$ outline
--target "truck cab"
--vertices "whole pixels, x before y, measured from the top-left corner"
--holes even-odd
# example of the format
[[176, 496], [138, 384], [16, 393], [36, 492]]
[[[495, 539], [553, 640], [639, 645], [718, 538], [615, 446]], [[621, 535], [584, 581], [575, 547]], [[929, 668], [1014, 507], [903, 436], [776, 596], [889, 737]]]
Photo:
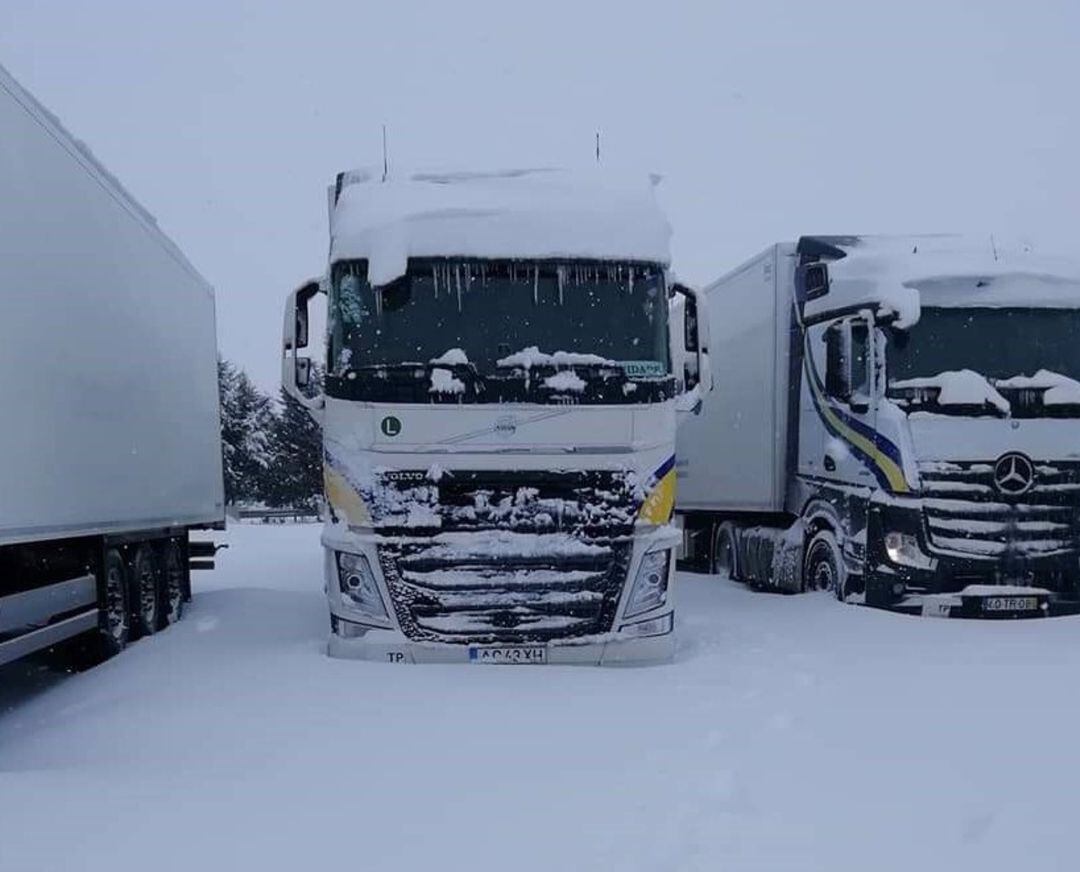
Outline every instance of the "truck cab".
[[945, 614], [1029, 613], [1070, 608], [1080, 599], [1080, 354], [1075, 338], [1080, 327], [1080, 271], [1074, 266], [982, 241], [951, 237], [804, 241], [800, 261], [827, 269], [824, 293], [801, 301], [805, 357], [800, 402], [799, 499], [828, 499], [839, 509], [840, 533], [854, 570], [862, 569], [867, 603]]
[[[676, 409], [708, 385], [690, 384], [673, 370], [669, 327], [668, 228], [646, 180], [625, 187], [592, 173], [405, 174], [391, 179], [354, 171], [340, 175], [330, 190], [331, 252], [326, 277], [297, 289], [286, 307], [283, 382], [322, 422], [328, 515], [324, 533], [325, 580], [331, 619], [329, 654], [393, 662], [602, 663], [667, 659], [673, 651], [673, 464]], [[325, 393], [312, 399], [301, 391], [311, 364], [296, 352], [307, 344], [307, 302], [322, 291], [328, 295]], [[695, 292], [680, 288], [694, 308]]]
[[1034, 616], [1075, 609], [1080, 601], [1080, 360], [1075, 339], [1080, 325], [1080, 267], [986, 240], [953, 236], [843, 237], [806, 236], [794, 243], [778, 243], [705, 288], [703, 308], [712, 324], [712, 355], [718, 388], [698, 420], [692, 418], [679, 436], [679, 491], [685, 555], [758, 587], [792, 592], [828, 587], [846, 601], [941, 616]]

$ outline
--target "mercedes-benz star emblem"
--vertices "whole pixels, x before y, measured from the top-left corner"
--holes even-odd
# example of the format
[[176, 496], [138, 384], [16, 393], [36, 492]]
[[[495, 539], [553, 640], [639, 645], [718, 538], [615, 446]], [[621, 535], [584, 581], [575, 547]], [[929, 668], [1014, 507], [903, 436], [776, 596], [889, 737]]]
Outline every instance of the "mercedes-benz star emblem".
[[1030, 458], [1020, 452], [1011, 452], [1003, 455], [996, 461], [994, 469], [994, 482], [997, 489], [1000, 493], [1011, 496], [1017, 496], [1025, 493], [1034, 485], [1035, 473], [1034, 466]]

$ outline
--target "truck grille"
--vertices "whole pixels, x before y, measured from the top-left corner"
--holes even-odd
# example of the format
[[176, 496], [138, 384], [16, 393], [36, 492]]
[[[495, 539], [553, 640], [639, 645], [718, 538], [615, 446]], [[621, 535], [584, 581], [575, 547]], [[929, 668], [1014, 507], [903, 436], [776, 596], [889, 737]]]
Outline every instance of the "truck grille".
[[639, 501], [633, 481], [626, 473], [607, 471], [571, 472], [499, 472], [457, 471], [437, 475], [397, 471], [381, 476], [374, 505], [380, 563], [402, 631], [412, 640], [467, 643], [524, 643], [601, 634], [610, 631], [630, 562], [634, 521]]
[[999, 559], [1012, 557], [1022, 561], [1034, 558], [1059, 556], [1077, 550], [1080, 542], [1080, 463], [1036, 462], [1034, 482], [1028, 491], [1018, 496], [1003, 494], [995, 484], [994, 464], [983, 462], [938, 462], [919, 465], [930, 541], [939, 549], [978, 557]]

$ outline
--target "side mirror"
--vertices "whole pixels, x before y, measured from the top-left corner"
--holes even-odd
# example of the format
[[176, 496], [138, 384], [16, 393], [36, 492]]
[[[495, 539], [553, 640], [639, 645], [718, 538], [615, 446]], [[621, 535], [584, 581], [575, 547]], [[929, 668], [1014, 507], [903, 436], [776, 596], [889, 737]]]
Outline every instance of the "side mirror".
[[681, 362], [684, 391], [676, 399], [676, 410], [682, 412], [699, 411], [703, 398], [713, 387], [713, 374], [708, 351], [709, 343], [709, 326], [707, 306], [704, 296], [697, 291], [681, 284], [675, 284], [671, 290], [677, 297], [673, 304], [672, 311], [677, 314], [681, 308], [682, 330], [674, 336], [681, 334], [682, 349], [673, 349], [673, 362]]
[[296, 383], [298, 388], [306, 389], [310, 386], [312, 369], [310, 358], [296, 358], [295, 363]]
[[308, 302], [321, 291], [319, 280], [312, 279], [292, 292], [287, 299], [283, 318], [282, 363], [282, 386], [286, 393], [306, 408], [315, 420], [319, 419], [324, 403], [324, 395], [309, 396], [303, 391], [312, 384], [312, 360], [307, 357], [300, 357], [297, 350], [307, 348], [309, 337]]
[[797, 301], [805, 302], [821, 298], [829, 293], [830, 285], [828, 268], [826, 263], [807, 263], [796, 268], [795, 278]]

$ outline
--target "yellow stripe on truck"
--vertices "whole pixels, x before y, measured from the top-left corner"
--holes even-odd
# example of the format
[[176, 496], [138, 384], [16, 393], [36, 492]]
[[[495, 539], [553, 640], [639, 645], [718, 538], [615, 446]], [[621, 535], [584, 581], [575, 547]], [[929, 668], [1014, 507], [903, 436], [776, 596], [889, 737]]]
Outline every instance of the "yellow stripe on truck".
[[675, 502], [676, 490], [676, 472], [673, 467], [659, 480], [649, 493], [640, 510], [638, 516], [639, 520], [656, 525], [668, 524], [672, 516]]
[[349, 526], [371, 526], [371, 515], [361, 496], [357, 492], [341, 474], [328, 465], [324, 465], [324, 485], [326, 497], [335, 515], [344, 519]]
[[895, 493], [906, 493], [910, 491], [902, 469], [890, 458], [882, 452], [868, 439], [847, 426], [833, 411], [820, 392], [812, 376], [808, 381], [814, 394], [819, 412], [829, 425], [847, 441], [872, 460], [882, 473]]

